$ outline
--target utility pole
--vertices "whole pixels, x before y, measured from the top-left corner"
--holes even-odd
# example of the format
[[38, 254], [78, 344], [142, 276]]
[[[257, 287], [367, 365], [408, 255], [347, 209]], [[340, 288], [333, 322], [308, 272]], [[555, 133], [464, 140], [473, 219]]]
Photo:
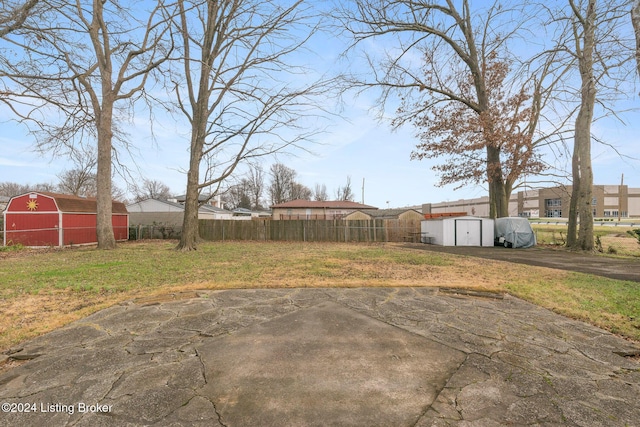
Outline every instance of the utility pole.
[[622, 202], [623, 184], [624, 180], [624, 174], [621, 174], [621, 183], [618, 192], [618, 199], [619, 203], [618, 210], [618, 222], [622, 221], [621, 220]]
[[365, 200], [365, 179], [363, 176], [362, 185], [362, 195], [361, 202], [364, 206]]

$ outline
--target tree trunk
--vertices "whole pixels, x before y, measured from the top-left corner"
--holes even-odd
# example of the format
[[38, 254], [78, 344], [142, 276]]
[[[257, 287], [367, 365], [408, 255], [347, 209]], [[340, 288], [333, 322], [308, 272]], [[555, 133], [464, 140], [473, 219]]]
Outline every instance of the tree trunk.
[[[595, 24], [596, 0], [589, 0], [586, 12], [586, 18], [581, 23], [584, 30], [582, 50], [578, 39], [576, 40], [578, 48], [578, 62], [581, 80], [581, 102], [575, 125], [574, 150], [572, 163], [573, 173], [573, 181], [571, 206], [577, 213], [579, 224], [577, 240], [567, 241], [567, 246], [573, 249], [580, 249], [591, 252], [594, 248], [592, 201], [593, 174], [591, 159], [591, 124], [593, 120], [593, 112], [595, 103], [596, 91], [593, 69], [593, 55], [595, 40]], [[569, 226], [575, 228], [575, 213], [570, 210]]]
[[197, 185], [187, 185], [187, 190], [183, 223], [181, 237], [180, 241], [177, 247], [178, 250], [187, 251], [196, 250], [199, 237], [198, 216], [199, 203], [198, 198]]
[[201, 81], [199, 89], [199, 96], [193, 107], [194, 115], [191, 124], [192, 126], [190, 148], [190, 164], [187, 176], [187, 182], [184, 217], [181, 237], [180, 241], [176, 249], [183, 251], [192, 251], [197, 249], [199, 234], [198, 218], [199, 204], [200, 174], [200, 164], [202, 160], [205, 140], [207, 122], [206, 117], [209, 97], [206, 94], [206, 84], [208, 80], [205, 75], [201, 75]]
[[112, 108], [109, 108], [108, 101], [103, 103], [103, 107], [96, 113], [98, 137], [98, 155], [96, 180], [97, 194], [97, 237], [99, 249], [116, 249], [116, 243], [113, 230], [112, 217], [112, 137]]
[[566, 246], [569, 248], [576, 248], [577, 246], [578, 208], [577, 210], [578, 192], [578, 188], [580, 188], [580, 180], [579, 157], [574, 143], [574, 152], [572, 158], [572, 172], [573, 182], [568, 215], [568, 226]]
[[179, 243], [177, 249], [183, 251], [191, 251], [196, 250], [199, 237], [198, 215], [199, 207], [199, 170], [202, 154], [202, 145], [197, 149], [198, 142], [194, 140], [198, 137], [194, 130], [193, 136], [192, 147], [190, 158], [190, 166], [188, 174], [187, 183], [184, 214], [181, 238]]
[[489, 185], [490, 218], [497, 218], [509, 216], [508, 209], [508, 200], [511, 194], [507, 194], [506, 187], [502, 174], [500, 154], [500, 149], [492, 146], [487, 146], [487, 177]]
[[580, 222], [579, 224], [577, 246], [584, 251], [594, 251], [593, 218], [592, 202], [593, 192], [593, 173], [591, 161], [591, 126], [595, 96], [595, 87], [591, 81], [588, 98], [592, 101], [586, 106], [584, 132], [583, 130], [578, 137], [578, 131], [575, 136], [584, 140], [579, 143], [580, 163], [580, 181], [579, 192], [577, 200], [577, 209]]

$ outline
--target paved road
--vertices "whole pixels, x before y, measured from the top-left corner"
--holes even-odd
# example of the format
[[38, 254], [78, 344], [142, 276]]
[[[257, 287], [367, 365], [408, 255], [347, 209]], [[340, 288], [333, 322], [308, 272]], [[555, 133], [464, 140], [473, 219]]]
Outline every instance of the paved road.
[[359, 289], [297, 289], [209, 291], [117, 305], [15, 348], [8, 357], [29, 362], [0, 374], [0, 426], [329, 426], [498, 426], [502, 425], [571, 426], [639, 426], [640, 414], [640, 363], [633, 357], [640, 349], [620, 338], [592, 326], [569, 319], [510, 296], [476, 297], [433, 288], [363, 288]]
[[445, 247], [436, 245], [420, 244], [407, 244], [407, 246], [417, 249], [436, 251], [503, 261], [581, 272], [622, 280], [640, 282], [640, 259], [626, 259], [572, 252], [564, 250], [539, 247], [524, 249], [505, 248], [500, 246], [490, 247]]

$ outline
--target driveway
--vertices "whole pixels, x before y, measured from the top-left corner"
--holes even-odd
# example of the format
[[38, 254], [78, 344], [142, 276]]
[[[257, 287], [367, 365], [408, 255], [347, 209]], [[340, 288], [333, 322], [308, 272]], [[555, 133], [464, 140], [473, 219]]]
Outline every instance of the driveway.
[[539, 246], [525, 249], [505, 248], [501, 246], [487, 247], [466, 247], [462, 246], [448, 247], [426, 244], [409, 244], [405, 246], [417, 249], [442, 252], [531, 265], [592, 274], [615, 279], [640, 282], [640, 259], [616, 258], [599, 255], [574, 252], [558, 249], [551, 249]]
[[640, 365], [636, 357], [638, 347], [601, 329], [561, 316], [508, 295], [469, 296], [460, 291], [431, 288], [296, 289], [205, 291], [130, 302], [112, 307], [14, 348], [4, 357], [28, 362], [0, 374], [0, 426], [395, 426], [488, 426], [511, 425], [562, 426], [639, 426], [640, 414]]

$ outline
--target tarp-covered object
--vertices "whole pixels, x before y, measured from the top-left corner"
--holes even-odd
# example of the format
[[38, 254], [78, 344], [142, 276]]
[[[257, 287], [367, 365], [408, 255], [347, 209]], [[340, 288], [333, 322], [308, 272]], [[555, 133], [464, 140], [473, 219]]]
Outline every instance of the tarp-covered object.
[[535, 235], [528, 220], [526, 218], [514, 217], [495, 218], [494, 228], [495, 244], [507, 247], [520, 248], [528, 248], [536, 245], [536, 240]]

